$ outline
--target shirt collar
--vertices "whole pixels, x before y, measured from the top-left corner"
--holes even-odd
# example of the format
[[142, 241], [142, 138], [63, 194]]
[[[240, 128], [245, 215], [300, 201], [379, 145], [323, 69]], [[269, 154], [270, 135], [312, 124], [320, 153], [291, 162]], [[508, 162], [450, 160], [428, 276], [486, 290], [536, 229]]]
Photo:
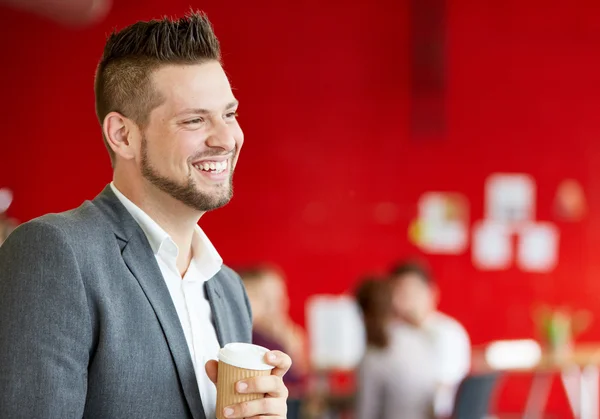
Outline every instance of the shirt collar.
[[223, 260], [215, 248], [202, 229], [197, 224], [196, 226], [192, 242], [193, 259], [197, 269], [204, 278], [209, 279], [219, 272], [223, 264]]
[[[179, 252], [177, 246], [166, 231], [159, 226], [153, 219], [118, 190], [115, 185], [111, 181], [110, 186], [117, 197], [138, 224], [145, 234], [155, 256], [162, 256], [173, 259], [177, 258]], [[208, 279], [215, 275], [221, 268], [223, 261], [215, 248], [201, 228], [196, 224], [192, 242], [193, 261], [201, 275]]]

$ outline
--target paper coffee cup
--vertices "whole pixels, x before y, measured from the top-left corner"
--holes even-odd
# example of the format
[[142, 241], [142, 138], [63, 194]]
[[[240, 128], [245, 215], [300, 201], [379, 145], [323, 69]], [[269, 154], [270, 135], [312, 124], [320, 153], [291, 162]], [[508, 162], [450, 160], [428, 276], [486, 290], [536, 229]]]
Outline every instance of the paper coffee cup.
[[223, 412], [224, 408], [231, 405], [247, 401], [263, 398], [265, 394], [243, 394], [237, 393], [235, 386], [238, 381], [248, 378], [258, 376], [269, 376], [274, 367], [264, 362], [265, 354], [270, 351], [263, 347], [256, 345], [244, 343], [231, 343], [220, 349], [218, 357], [217, 398], [216, 413], [217, 419], [225, 419]]

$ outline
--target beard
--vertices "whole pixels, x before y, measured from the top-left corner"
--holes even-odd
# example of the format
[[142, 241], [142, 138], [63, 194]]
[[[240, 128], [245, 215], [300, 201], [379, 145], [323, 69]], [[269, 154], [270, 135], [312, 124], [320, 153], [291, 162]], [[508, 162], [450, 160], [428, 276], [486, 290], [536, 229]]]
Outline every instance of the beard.
[[[233, 166], [229, 169], [231, 173], [228, 181], [214, 187], [214, 191], [210, 192], [202, 192], [193, 177], [192, 172], [190, 172], [186, 181], [181, 183], [160, 174], [157, 169], [153, 166], [148, 157], [147, 143], [146, 138], [142, 138], [141, 149], [141, 168], [143, 177], [158, 188], [189, 207], [202, 212], [214, 210], [224, 206], [230, 201], [233, 195]], [[190, 159], [190, 167], [195, 170], [191, 164], [191, 162], [197, 159], [216, 155], [216, 153], [204, 153]], [[237, 155], [237, 147], [234, 151], [233, 156]]]

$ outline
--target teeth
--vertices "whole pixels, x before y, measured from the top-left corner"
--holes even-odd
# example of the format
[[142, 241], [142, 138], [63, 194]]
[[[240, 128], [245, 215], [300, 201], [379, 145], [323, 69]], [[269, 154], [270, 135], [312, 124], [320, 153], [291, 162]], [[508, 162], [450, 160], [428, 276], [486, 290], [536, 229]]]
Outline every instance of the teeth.
[[226, 160], [221, 162], [206, 162], [195, 164], [197, 165], [194, 166], [200, 170], [206, 171], [210, 171], [216, 173], [220, 173], [227, 169], [228, 164]]

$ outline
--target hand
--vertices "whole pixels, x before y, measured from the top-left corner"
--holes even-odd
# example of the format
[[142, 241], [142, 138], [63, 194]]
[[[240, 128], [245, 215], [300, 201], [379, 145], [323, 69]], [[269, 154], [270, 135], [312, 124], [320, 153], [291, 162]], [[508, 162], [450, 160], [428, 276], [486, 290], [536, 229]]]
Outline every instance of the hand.
[[[271, 419], [281, 418], [285, 419], [287, 414], [287, 404], [288, 390], [282, 379], [290, 368], [292, 363], [291, 358], [286, 354], [280, 351], [270, 351], [265, 356], [265, 362], [275, 367], [270, 376], [252, 377], [236, 383], [236, 390], [240, 393], [256, 393], [265, 394], [265, 398], [241, 403], [226, 407], [223, 412], [226, 417], [234, 419], [249, 418], [261, 418], [266, 415]], [[216, 384], [218, 368], [218, 361], [211, 360], [206, 363], [206, 372], [209, 378]]]

